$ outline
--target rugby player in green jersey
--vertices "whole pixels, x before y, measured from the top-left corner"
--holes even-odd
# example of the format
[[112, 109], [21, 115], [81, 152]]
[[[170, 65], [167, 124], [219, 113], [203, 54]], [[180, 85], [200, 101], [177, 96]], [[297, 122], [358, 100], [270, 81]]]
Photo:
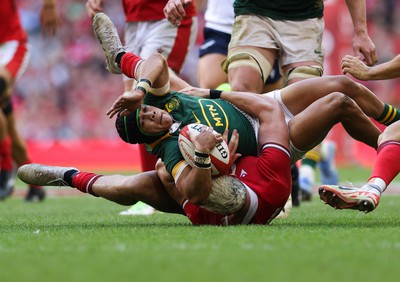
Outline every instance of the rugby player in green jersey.
[[[159, 54], [154, 54], [145, 61], [131, 53], [126, 52], [122, 46], [115, 27], [109, 18], [105, 14], [99, 13], [94, 17], [94, 31], [106, 55], [108, 69], [114, 73], [123, 73], [129, 77], [135, 78], [138, 82], [136, 90], [121, 95], [114, 103], [107, 114], [111, 117], [118, 114], [116, 125], [118, 132], [123, 140], [130, 143], [146, 143], [151, 153], [155, 154], [163, 160], [168, 171], [176, 180], [181, 179], [183, 186], [195, 185], [190, 171], [190, 167], [185, 163], [177, 145], [179, 129], [189, 123], [196, 122], [212, 127], [222, 135], [227, 128], [231, 133], [235, 128], [240, 135], [239, 143], [237, 152], [243, 155], [257, 155], [257, 141], [255, 132], [258, 132], [258, 120], [239, 110], [234, 106], [235, 100], [227, 99], [230, 103], [219, 99], [212, 100], [203, 98], [209, 96], [209, 90], [193, 89], [190, 93], [201, 97], [196, 97], [169, 90], [189, 86], [184, 82], [172, 74], [171, 79], [165, 59]], [[266, 94], [280, 101], [288, 119], [300, 113], [315, 101], [334, 92], [341, 92], [355, 100], [365, 114], [381, 122], [389, 124], [399, 119], [400, 114], [392, 107], [383, 103], [373, 93], [363, 86], [344, 76], [333, 76], [305, 80], [289, 86], [281, 90]], [[332, 121], [332, 114], [327, 111], [322, 114], [331, 116], [324, 119], [315, 119], [316, 115], [320, 114], [318, 108], [316, 113], [306, 117], [312, 122], [319, 121], [320, 129], [306, 134], [313, 137], [324, 131], [328, 132], [330, 123], [337, 123], [338, 120]], [[372, 146], [376, 146], [375, 138], [377, 133], [364, 137], [366, 130], [355, 139], [366, 138], [365, 143]], [[298, 152], [291, 155], [300, 156], [304, 153], [303, 143], [309, 145], [307, 140], [294, 145]], [[388, 112], [392, 113], [389, 119], [386, 118]], [[333, 109], [341, 105], [333, 105]], [[177, 177], [182, 175], [186, 177]]]

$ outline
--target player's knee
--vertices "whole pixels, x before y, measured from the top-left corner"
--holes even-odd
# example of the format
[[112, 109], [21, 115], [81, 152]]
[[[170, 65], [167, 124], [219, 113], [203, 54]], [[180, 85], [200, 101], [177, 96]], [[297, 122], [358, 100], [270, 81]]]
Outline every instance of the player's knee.
[[378, 137], [377, 144], [378, 146], [384, 142], [388, 140], [387, 135], [386, 136], [385, 132], [381, 133]]
[[352, 99], [348, 96], [340, 92], [334, 92], [328, 96], [331, 100], [330, 102], [331, 106], [330, 110], [334, 110], [336, 111], [340, 114], [346, 116], [346, 115], [350, 116], [354, 114], [357, 110], [357, 106], [353, 99]]
[[305, 79], [310, 78], [321, 77], [323, 73], [323, 69], [322, 66], [316, 65], [312, 65], [310, 66], [299, 66], [291, 69], [286, 73], [285, 74], [286, 81], [288, 82], [291, 80]]
[[230, 83], [232, 91], [245, 92], [260, 93], [262, 92], [261, 88], [262, 84], [261, 80], [260, 83], [255, 83], [251, 81], [246, 79], [241, 79], [243, 78], [240, 77], [232, 79]]
[[228, 57], [224, 61], [221, 66], [225, 72], [229, 73], [230, 70], [241, 67], [249, 67], [255, 70], [259, 75], [264, 83], [266, 82], [272, 69], [272, 65], [269, 62], [260, 52], [255, 49], [251, 48], [237, 48], [229, 52]]
[[[342, 91], [347, 93], [347, 91], [349, 91], [357, 93], [361, 85], [355, 82], [355, 81], [348, 77], [343, 75], [338, 75], [340, 76], [334, 76], [330, 77], [330, 83], [335, 83], [335, 89], [337, 89], [337, 91]], [[358, 89], [353, 89], [356, 88]]]
[[168, 172], [164, 164], [161, 159], [158, 159], [155, 166], [157, 174], [163, 184], [168, 182], [173, 181], [173, 179], [171, 175]]

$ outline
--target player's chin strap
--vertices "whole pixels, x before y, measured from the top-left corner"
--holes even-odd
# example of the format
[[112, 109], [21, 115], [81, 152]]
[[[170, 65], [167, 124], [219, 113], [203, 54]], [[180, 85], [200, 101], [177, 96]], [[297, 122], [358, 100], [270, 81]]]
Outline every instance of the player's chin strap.
[[257, 210], [258, 206], [258, 198], [255, 192], [249, 187], [245, 184], [243, 183], [247, 190], [249, 194], [250, 198], [250, 203], [249, 208], [242, 222], [242, 224], [248, 224], [251, 220], [255, 214]]

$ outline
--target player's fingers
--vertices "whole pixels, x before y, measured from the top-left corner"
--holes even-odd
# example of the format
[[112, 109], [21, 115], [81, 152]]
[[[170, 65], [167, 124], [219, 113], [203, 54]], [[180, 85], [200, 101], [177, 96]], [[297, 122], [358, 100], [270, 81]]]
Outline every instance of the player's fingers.
[[231, 155], [231, 159], [230, 163], [232, 164], [236, 162], [236, 160], [240, 158], [242, 155], [238, 153], [237, 153], [233, 155]]
[[366, 63], [368, 66], [372, 66], [373, 65], [377, 62], [378, 58], [376, 54], [373, 52], [369, 53], [366, 57], [365, 55], [366, 59]]
[[164, 16], [174, 25], [176, 26], [179, 25], [179, 24], [182, 19], [182, 17], [179, 12], [176, 6], [172, 3], [168, 2], [164, 8], [163, 13], [164, 11]]
[[176, 8], [176, 9], [181, 17], [185, 17], [186, 16], [186, 12], [184, 6], [180, 3], [179, 3], [175, 6]]
[[107, 111], [107, 116], [108, 114], [109, 118], [112, 118], [117, 112], [117, 110], [115, 109], [111, 109]]
[[106, 113], [106, 114], [110, 116], [110, 118], [115, 115], [115, 112], [121, 109], [121, 97], [119, 97], [112, 105], [108, 110]]
[[231, 155], [235, 154], [238, 146], [239, 139], [239, 135], [236, 129], [232, 132], [231, 139], [229, 141], [228, 146], [229, 150], [231, 153]]
[[228, 143], [228, 139], [229, 131], [228, 129], [225, 129], [223, 136], [224, 141], [227, 143]]

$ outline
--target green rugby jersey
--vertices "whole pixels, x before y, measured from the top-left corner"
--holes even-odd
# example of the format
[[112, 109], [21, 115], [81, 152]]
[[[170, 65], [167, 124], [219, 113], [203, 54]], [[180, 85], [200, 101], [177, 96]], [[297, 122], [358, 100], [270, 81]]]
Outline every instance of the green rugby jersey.
[[234, 0], [234, 8], [235, 16], [247, 14], [251, 14], [268, 17], [275, 20], [287, 20], [296, 21], [322, 17], [324, 7], [323, 0]]
[[[168, 94], [161, 97], [147, 94], [144, 99], [144, 104], [151, 105], [167, 111], [173, 117], [176, 122], [181, 122], [179, 129], [190, 123], [200, 123], [212, 127], [218, 132], [223, 134], [225, 129], [229, 129], [229, 141], [234, 128], [240, 134], [237, 152], [243, 155], [257, 155], [257, 142], [253, 127], [249, 120], [229, 102], [218, 99], [208, 99], [192, 96], [177, 92], [172, 91]], [[163, 160], [168, 171], [174, 176], [173, 171], [175, 167], [183, 158], [179, 150], [178, 143], [179, 130], [177, 130], [168, 137], [147, 146], [149, 151]]]

